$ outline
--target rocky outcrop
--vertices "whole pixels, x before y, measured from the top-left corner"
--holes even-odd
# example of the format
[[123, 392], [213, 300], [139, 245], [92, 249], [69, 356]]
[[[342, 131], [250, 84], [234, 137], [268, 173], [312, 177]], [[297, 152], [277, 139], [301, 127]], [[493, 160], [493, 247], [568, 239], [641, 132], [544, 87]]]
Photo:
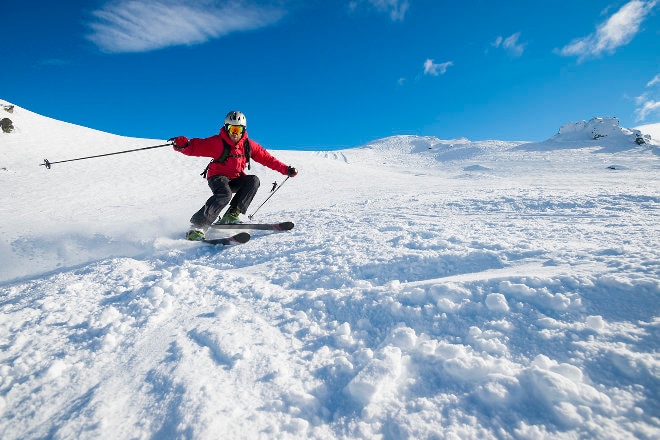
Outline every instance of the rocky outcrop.
[[8, 118], [4, 118], [0, 120], [0, 127], [4, 133], [11, 133], [14, 129], [13, 122]]

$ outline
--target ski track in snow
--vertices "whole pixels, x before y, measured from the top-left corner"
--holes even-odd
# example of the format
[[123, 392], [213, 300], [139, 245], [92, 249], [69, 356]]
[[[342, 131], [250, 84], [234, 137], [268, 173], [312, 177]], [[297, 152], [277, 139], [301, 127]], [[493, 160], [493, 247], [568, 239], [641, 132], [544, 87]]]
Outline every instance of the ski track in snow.
[[[386, 139], [363, 148], [324, 153], [274, 152], [301, 170], [260, 213], [261, 218], [292, 219], [297, 227], [286, 233], [255, 232], [248, 244], [220, 249], [179, 239], [187, 218], [206, 197], [203, 187], [193, 195], [176, 192], [177, 185], [195, 189], [195, 166], [174, 159], [174, 153], [162, 152], [171, 186], [155, 173], [140, 173], [130, 160], [119, 159], [114, 165], [144, 188], [128, 194], [123, 180], [116, 191], [106, 189], [102, 170], [94, 170], [97, 177], [31, 173], [30, 181], [52, 179], [53, 186], [83, 181], [79, 194], [63, 196], [43, 203], [44, 226], [30, 221], [27, 199], [38, 192], [11, 167], [1, 179], [26, 186], [15, 201], [4, 194], [2, 219], [26, 218], [23, 227], [4, 226], [2, 260], [8, 270], [0, 285], [0, 437], [5, 438], [513, 438], [660, 438], [659, 367], [660, 244], [657, 147], [604, 155], [595, 149], [526, 150], [515, 147], [520, 143], [449, 141], [404, 136]], [[84, 209], [91, 191], [102, 191], [104, 199], [93, 203], [106, 214], [100, 217]], [[143, 208], [165, 191], [172, 198], [154, 214]], [[266, 169], [257, 169], [266, 188], [274, 175]], [[627, 169], [622, 172], [605, 169], [614, 161]], [[162, 220], [162, 231], [153, 228], [152, 216]]]

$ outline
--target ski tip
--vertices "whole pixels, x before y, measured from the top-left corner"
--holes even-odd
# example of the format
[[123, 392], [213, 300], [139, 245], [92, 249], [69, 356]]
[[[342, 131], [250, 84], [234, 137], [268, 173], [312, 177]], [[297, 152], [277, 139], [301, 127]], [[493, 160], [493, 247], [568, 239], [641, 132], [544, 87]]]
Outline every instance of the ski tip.
[[250, 234], [246, 232], [242, 232], [234, 235], [230, 237], [221, 238], [217, 239], [205, 239], [201, 240], [202, 242], [213, 245], [221, 245], [226, 246], [247, 243], [251, 238]]
[[249, 233], [246, 232], [242, 232], [230, 237], [230, 240], [239, 243], [245, 243], [250, 240], [251, 237]]
[[280, 230], [284, 231], [293, 229], [294, 227], [294, 223], [289, 221], [285, 222], [282, 222], [278, 224]]

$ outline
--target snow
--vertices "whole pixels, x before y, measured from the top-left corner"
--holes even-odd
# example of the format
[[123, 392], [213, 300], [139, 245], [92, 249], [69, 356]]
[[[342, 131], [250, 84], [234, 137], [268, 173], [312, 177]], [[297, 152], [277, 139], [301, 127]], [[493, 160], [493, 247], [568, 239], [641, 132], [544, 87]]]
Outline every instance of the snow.
[[[50, 119], [16, 106], [9, 116], [17, 130], [0, 134], [0, 431], [2, 439], [51, 438], [306, 438], [410, 438], [485, 439], [659, 438], [660, 338], [659, 142], [650, 139], [641, 146], [612, 118], [597, 123], [604, 137], [594, 139], [590, 123], [575, 123], [544, 143], [395, 136], [357, 148], [326, 152], [272, 151], [276, 156], [300, 169], [256, 215], [254, 220], [293, 220], [297, 226], [286, 234], [255, 231], [249, 244], [221, 249], [181, 239], [190, 216], [210, 194], [200, 174], [207, 159], [189, 158], [165, 148], [53, 165], [49, 171], [41, 163], [157, 145], [164, 140], [126, 138]], [[263, 185], [251, 209], [266, 199], [271, 183], [284, 177], [253, 163]]]
[[639, 130], [640, 131], [644, 134], [646, 134], [650, 136], [654, 139], [660, 139], [660, 123], [656, 123], [652, 124], [648, 124], [635, 127], [635, 129]]

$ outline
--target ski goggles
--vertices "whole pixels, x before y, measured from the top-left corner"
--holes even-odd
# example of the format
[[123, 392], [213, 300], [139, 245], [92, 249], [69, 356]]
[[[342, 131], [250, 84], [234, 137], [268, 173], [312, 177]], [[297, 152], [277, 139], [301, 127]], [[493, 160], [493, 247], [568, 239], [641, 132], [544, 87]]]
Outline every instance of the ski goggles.
[[232, 125], [228, 124], [226, 127], [227, 132], [230, 134], [240, 135], [244, 133], [245, 127], [240, 125]]

